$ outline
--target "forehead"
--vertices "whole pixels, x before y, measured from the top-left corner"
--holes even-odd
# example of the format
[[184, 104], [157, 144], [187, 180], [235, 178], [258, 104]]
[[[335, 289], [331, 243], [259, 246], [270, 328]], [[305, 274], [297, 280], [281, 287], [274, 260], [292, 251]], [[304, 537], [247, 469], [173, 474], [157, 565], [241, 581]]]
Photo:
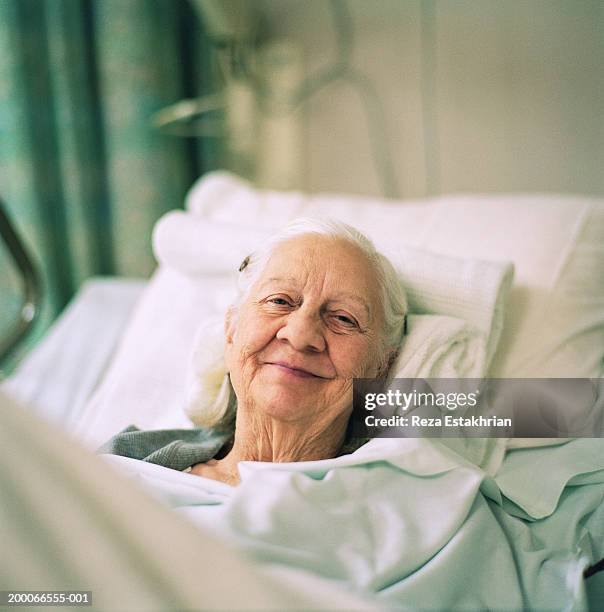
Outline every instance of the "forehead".
[[379, 290], [374, 267], [368, 257], [359, 247], [344, 239], [318, 235], [304, 235], [286, 241], [275, 248], [259, 280], [262, 285], [274, 279], [287, 280], [294, 284], [302, 284], [328, 291], [341, 291], [350, 292], [364, 299], [373, 305], [379, 301]]

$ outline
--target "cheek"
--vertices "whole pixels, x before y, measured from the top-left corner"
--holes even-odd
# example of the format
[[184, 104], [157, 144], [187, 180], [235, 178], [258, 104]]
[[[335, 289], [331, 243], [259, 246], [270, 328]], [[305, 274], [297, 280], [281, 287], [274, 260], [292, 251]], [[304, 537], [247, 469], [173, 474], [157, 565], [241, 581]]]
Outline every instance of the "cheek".
[[237, 328], [233, 336], [232, 342], [227, 342], [225, 349], [225, 362], [228, 369], [232, 372], [242, 368], [247, 368], [251, 366], [255, 357], [267, 347], [275, 337], [278, 329], [278, 326], [274, 320], [266, 320], [260, 317], [241, 316]]
[[276, 336], [279, 327], [276, 321], [259, 317], [255, 317], [251, 320], [246, 322], [245, 330], [238, 339], [238, 343], [241, 348], [243, 353], [247, 355], [251, 355], [256, 354], [263, 350]]
[[332, 343], [331, 358], [339, 375], [344, 378], [351, 378], [372, 377], [376, 375], [379, 365], [379, 352], [377, 349], [376, 343], [365, 338], [357, 338], [352, 341], [349, 339], [339, 339]]

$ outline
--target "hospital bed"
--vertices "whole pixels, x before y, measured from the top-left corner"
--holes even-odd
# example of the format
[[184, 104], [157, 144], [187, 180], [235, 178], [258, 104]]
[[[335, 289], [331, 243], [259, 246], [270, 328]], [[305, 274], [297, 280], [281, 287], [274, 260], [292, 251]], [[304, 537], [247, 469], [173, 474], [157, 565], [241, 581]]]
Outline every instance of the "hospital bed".
[[[604, 584], [598, 563], [604, 556], [604, 446], [601, 439], [581, 439], [556, 446], [510, 445], [503, 456], [495, 457], [492, 445], [455, 449], [427, 440], [373, 441], [358, 453], [328, 461], [286, 465], [243, 464], [242, 483], [237, 489], [122, 457], [95, 458], [78, 449], [73, 451], [100, 487], [80, 485], [84, 508], [93, 495], [108, 519], [89, 528], [111, 544], [96, 551], [105, 568], [112, 558], [121, 572], [105, 572], [104, 581], [91, 577], [98, 565], [90, 558], [90, 573], [69, 558], [64, 564], [81, 572], [63, 584], [94, 585], [100, 605], [112, 580], [115, 593], [128, 593], [116, 575], [132, 576], [132, 565], [139, 565], [136, 585], [123, 607], [151, 609], [220, 607], [364, 609], [600, 609], [604, 603]], [[258, 191], [227, 173], [214, 173], [195, 184], [188, 197], [185, 211], [172, 213], [158, 224], [153, 241], [160, 266], [151, 280], [90, 279], [43, 340], [1, 389], [29, 410], [7, 408], [2, 430], [4, 453], [38, 454], [66, 434], [90, 450], [130, 423], [149, 428], [191, 426], [185, 412], [188, 362], [199, 321], [222, 313], [233, 297], [233, 272], [251, 248], [288, 219], [302, 214], [338, 216], [366, 231], [396, 261], [401, 254], [416, 262], [416, 271], [403, 268], [416, 316], [453, 316], [482, 334], [482, 351], [467, 334], [459, 341], [474, 357], [461, 365], [459, 372], [497, 376], [552, 376], [601, 378], [604, 354], [604, 202], [579, 198], [544, 196], [458, 196], [404, 203], [339, 196]], [[28, 460], [25, 456], [12, 481], [15, 505], [35, 502], [38, 488], [24, 493]], [[67, 441], [64, 459], [41, 471], [55, 477], [58, 487], [72, 471]], [[196, 563], [208, 568], [201, 592], [191, 585], [187, 568]], [[37, 546], [42, 558], [69, 557], [74, 541], [62, 548]], [[47, 490], [43, 507], [60, 513], [69, 511]], [[19, 554], [36, 556], [36, 540], [32, 534]], [[6, 438], [11, 433], [31, 438], [20, 450]], [[242, 599], [231, 599], [232, 584], [239, 584]], [[160, 575], [164, 590], [147, 588]], [[82, 511], [77, 519], [92, 521], [93, 511]], [[40, 507], [29, 518], [47, 521]], [[136, 498], [139, 487], [156, 500]], [[515, 264], [515, 284], [509, 276], [509, 259]], [[124, 554], [124, 537], [137, 553]], [[145, 530], [137, 533], [137, 507]], [[154, 545], [136, 547], [146, 536]], [[211, 568], [222, 566], [229, 580]], [[216, 249], [229, 239], [230, 249]], [[436, 367], [425, 360], [418, 367]]]

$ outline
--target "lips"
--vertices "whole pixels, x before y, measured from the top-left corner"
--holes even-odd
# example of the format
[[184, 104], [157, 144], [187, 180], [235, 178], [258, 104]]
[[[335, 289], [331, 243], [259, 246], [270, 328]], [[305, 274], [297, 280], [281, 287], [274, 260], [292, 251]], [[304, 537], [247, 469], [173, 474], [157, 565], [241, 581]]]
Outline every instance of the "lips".
[[284, 361], [278, 361], [274, 362], [266, 362], [266, 364], [276, 367], [287, 373], [297, 377], [304, 378], [312, 378], [327, 379], [328, 377], [318, 374], [297, 365], [292, 364]]

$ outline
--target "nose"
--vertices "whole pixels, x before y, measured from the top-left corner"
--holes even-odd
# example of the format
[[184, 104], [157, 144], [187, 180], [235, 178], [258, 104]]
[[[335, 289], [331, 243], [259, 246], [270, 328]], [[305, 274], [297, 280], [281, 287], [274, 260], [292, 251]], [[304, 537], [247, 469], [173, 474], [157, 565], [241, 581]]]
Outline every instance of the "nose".
[[294, 349], [300, 351], [321, 352], [325, 350], [326, 344], [323, 329], [323, 323], [321, 317], [305, 311], [302, 307], [288, 314], [283, 326], [278, 331], [276, 335], [277, 339], [288, 342]]

